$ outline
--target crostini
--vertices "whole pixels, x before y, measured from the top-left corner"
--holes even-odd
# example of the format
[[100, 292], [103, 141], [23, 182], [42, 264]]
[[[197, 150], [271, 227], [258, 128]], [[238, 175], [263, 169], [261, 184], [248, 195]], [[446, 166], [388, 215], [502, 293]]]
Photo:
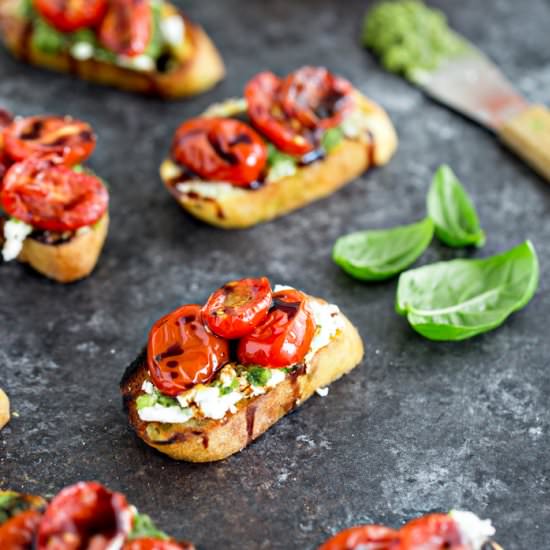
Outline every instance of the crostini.
[[397, 147], [397, 136], [391, 121], [383, 109], [365, 97], [347, 81], [320, 67], [303, 67], [281, 79], [269, 71], [258, 74], [246, 85], [243, 98], [229, 100], [212, 106], [199, 117], [185, 122], [176, 130], [169, 157], [161, 164], [160, 173], [165, 186], [185, 210], [203, 221], [224, 228], [245, 228], [283, 215], [330, 194], [360, 175], [369, 167], [387, 164]]
[[433, 513], [410, 521], [397, 530], [379, 525], [365, 525], [349, 528], [339, 533], [320, 546], [318, 550], [359, 550], [363, 549], [386, 550], [503, 550], [498, 544], [490, 540], [495, 532], [490, 520], [481, 520], [475, 514], [465, 511], [453, 511], [448, 514]]
[[158, 529], [147, 515], [138, 513], [135, 507], [129, 505], [124, 495], [114, 492], [95, 482], [81, 482], [64, 489], [53, 498], [49, 504], [41, 497], [24, 495], [11, 491], [0, 491], [0, 547], [4, 550], [73, 550], [77, 549], [146, 550], [194, 550], [194, 546], [187, 542], [177, 542]]
[[10, 418], [10, 402], [8, 397], [1, 387], [0, 390], [0, 430], [9, 422]]
[[16, 259], [31, 266], [45, 276], [62, 283], [72, 282], [88, 276], [94, 268], [106, 238], [109, 223], [108, 212], [108, 192], [104, 182], [82, 165], [95, 148], [96, 137], [88, 124], [70, 117], [54, 116], [36, 116], [11, 120], [5, 111], [2, 117], [4, 127], [0, 132], [0, 244], [2, 259], [6, 262]]
[[19, 59], [45, 68], [73, 74], [87, 80], [120, 88], [125, 90], [173, 98], [198, 94], [210, 88], [223, 78], [225, 71], [221, 56], [203, 29], [191, 21], [174, 5], [164, 0], [70, 0], [62, 2], [58, 0], [3, 0], [0, 4], [0, 34], [7, 48]]
[[305, 401], [316, 391], [326, 395], [326, 387], [359, 364], [363, 355], [363, 344], [358, 332], [336, 306], [289, 287], [275, 287], [274, 292], [267, 278], [231, 281], [212, 294], [205, 305], [184, 305], [156, 322], [150, 331], [147, 347], [127, 369], [121, 381], [121, 390], [131, 426], [147, 444], [175, 459], [196, 462], [209, 462], [223, 459], [243, 449], [287, 413]]

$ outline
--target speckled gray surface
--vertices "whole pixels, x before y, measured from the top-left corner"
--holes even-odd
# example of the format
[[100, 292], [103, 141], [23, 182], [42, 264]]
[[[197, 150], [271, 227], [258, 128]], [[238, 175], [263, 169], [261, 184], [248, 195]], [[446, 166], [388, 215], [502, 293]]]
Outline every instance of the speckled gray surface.
[[[230, 0], [223, 2], [185, 2], [188, 13], [203, 23], [222, 49], [229, 71], [227, 80], [214, 91], [185, 103], [163, 103], [117, 92], [18, 64], [2, 51], [0, 55], [0, 104], [21, 115], [47, 111], [69, 113], [93, 123], [100, 140], [90, 165], [111, 183], [112, 229], [97, 270], [89, 280], [70, 286], [55, 285], [18, 264], [0, 265], [0, 383], [9, 393], [18, 415], [0, 435], [0, 486], [49, 495], [77, 480], [94, 478], [127, 493], [133, 502], [174, 534], [194, 540], [201, 549], [312, 549], [334, 531], [361, 522], [383, 522], [396, 526], [421, 513], [459, 506], [494, 519], [499, 539], [508, 550], [546, 548], [550, 540], [550, 410], [550, 340], [548, 334], [550, 247], [550, 187], [504, 150], [487, 132], [434, 104], [404, 82], [386, 73], [356, 44], [360, 18], [366, 5], [364, 1], [278, 0], [259, 2]], [[359, 327], [367, 346], [363, 365], [333, 386], [327, 398], [315, 397], [239, 455], [214, 465], [175, 463], [145, 446], [128, 430], [118, 394], [118, 378], [143, 344], [149, 325], [163, 313], [184, 302], [199, 302], [228, 278], [265, 273], [277, 282], [289, 283], [338, 303]], [[221, 232], [186, 216], [162, 188], [156, 169], [180, 120], [198, 113], [211, 101], [239, 93], [246, 79], [264, 67], [284, 72], [305, 63], [325, 64], [345, 75], [390, 111], [402, 143], [391, 165], [365, 175], [334, 196], [275, 222], [243, 232]], [[543, 276], [533, 303], [494, 332], [456, 345], [431, 343], [418, 337], [393, 310], [395, 281], [371, 286], [350, 280], [329, 260], [333, 240], [346, 231], [414, 221], [423, 215], [425, 195], [433, 169], [444, 161], [451, 163], [473, 196], [489, 238], [484, 250], [459, 254], [489, 255], [531, 237], [539, 254]], [[548, 55], [549, 0], [441, 2], [455, 27], [480, 45], [531, 100], [549, 103], [550, 59]], [[451, 257], [456, 254], [434, 243], [420, 263]]]

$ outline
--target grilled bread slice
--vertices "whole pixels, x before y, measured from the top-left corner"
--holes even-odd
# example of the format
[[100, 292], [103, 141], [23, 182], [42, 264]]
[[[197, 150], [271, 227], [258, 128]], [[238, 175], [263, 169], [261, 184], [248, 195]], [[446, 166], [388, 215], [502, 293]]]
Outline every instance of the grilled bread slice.
[[95, 267], [107, 236], [109, 221], [107, 213], [86, 232], [76, 232], [68, 241], [57, 244], [47, 244], [31, 237], [25, 239], [17, 260], [23, 263], [27, 263], [38, 272], [53, 280], [63, 283], [68, 283], [76, 281], [89, 275]]
[[249, 189], [222, 184], [218, 193], [212, 194], [208, 193], [202, 194], [191, 185], [189, 192], [181, 192], [178, 188], [181, 169], [170, 159], [164, 160], [160, 171], [164, 184], [182, 207], [196, 217], [212, 225], [227, 229], [246, 228], [281, 216], [331, 194], [359, 176], [369, 168], [386, 164], [391, 158], [397, 147], [398, 141], [396, 132], [386, 112], [378, 105], [357, 92], [356, 97], [360, 110], [364, 113], [367, 129], [359, 139], [345, 139], [323, 159], [299, 168], [294, 175], [284, 177], [255, 189]]
[[35, 47], [31, 39], [33, 22], [24, 16], [21, 0], [3, 0], [0, 4], [0, 34], [7, 48], [20, 60], [52, 70], [69, 73], [87, 80], [101, 84], [113, 86], [124, 90], [170, 98], [176, 98], [198, 94], [211, 88], [225, 76], [225, 68], [219, 52], [203, 29], [190, 21], [174, 6], [166, 1], [163, 5], [161, 16], [167, 17], [179, 14], [184, 20], [186, 33], [185, 42], [181, 48], [172, 49], [172, 55], [176, 63], [175, 67], [165, 72], [155, 71], [139, 71], [95, 59], [78, 60], [67, 53], [47, 53]]
[[142, 384], [148, 377], [147, 359], [145, 349], [127, 369], [121, 381], [121, 389], [130, 424], [138, 435], [149, 445], [177, 460], [184, 460], [192, 462], [210, 462], [224, 459], [246, 447], [286, 414], [304, 402], [318, 389], [327, 386], [357, 366], [363, 357], [363, 344], [357, 330], [343, 314], [339, 313], [342, 317], [342, 327], [328, 345], [319, 349], [306, 367], [302, 366], [287, 375], [284, 380], [261, 395], [238, 401], [235, 413], [227, 413], [222, 420], [193, 418], [185, 423], [175, 424], [142, 421], [138, 414], [136, 400], [142, 392]]

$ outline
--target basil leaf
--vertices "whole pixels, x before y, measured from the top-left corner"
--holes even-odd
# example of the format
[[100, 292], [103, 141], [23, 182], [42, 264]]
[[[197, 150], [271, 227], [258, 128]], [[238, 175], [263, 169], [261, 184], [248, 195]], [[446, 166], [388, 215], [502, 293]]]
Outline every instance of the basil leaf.
[[415, 331], [432, 340], [462, 340], [493, 329], [503, 323], [510, 314], [524, 307], [536, 292], [539, 276], [539, 267], [535, 249], [529, 240], [512, 249], [498, 255], [483, 259], [467, 260], [461, 259], [429, 265], [403, 273], [399, 279], [396, 304], [396, 311], [406, 317]]
[[340, 238], [336, 241], [333, 251], [333, 259], [345, 272], [358, 279], [368, 281], [384, 280], [398, 274], [412, 264], [424, 251], [432, 240], [434, 228], [431, 219], [427, 218], [419, 222], [404, 226], [400, 226], [390, 229], [364, 231], [350, 234]]
[[449, 166], [441, 165], [434, 175], [427, 199], [428, 214], [434, 222], [436, 236], [444, 243], [452, 247], [460, 247], [472, 245], [479, 247], [485, 245], [485, 233], [480, 227], [478, 217], [474, 206], [465, 190]]
[[134, 517], [133, 526], [132, 530], [128, 536], [128, 540], [132, 540], [142, 538], [151, 538], [159, 540], [168, 540], [169, 538], [166, 534], [157, 528], [153, 521], [148, 515], [136, 513]]

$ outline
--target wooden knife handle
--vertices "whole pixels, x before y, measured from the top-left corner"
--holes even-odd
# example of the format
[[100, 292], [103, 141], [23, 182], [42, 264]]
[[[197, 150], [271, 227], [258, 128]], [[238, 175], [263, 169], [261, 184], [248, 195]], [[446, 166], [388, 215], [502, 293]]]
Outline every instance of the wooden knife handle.
[[532, 105], [517, 115], [506, 121], [500, 129], [499, 134], [504, 143], [548, 181], [550, 181], [550, 110], [542, 105]]

